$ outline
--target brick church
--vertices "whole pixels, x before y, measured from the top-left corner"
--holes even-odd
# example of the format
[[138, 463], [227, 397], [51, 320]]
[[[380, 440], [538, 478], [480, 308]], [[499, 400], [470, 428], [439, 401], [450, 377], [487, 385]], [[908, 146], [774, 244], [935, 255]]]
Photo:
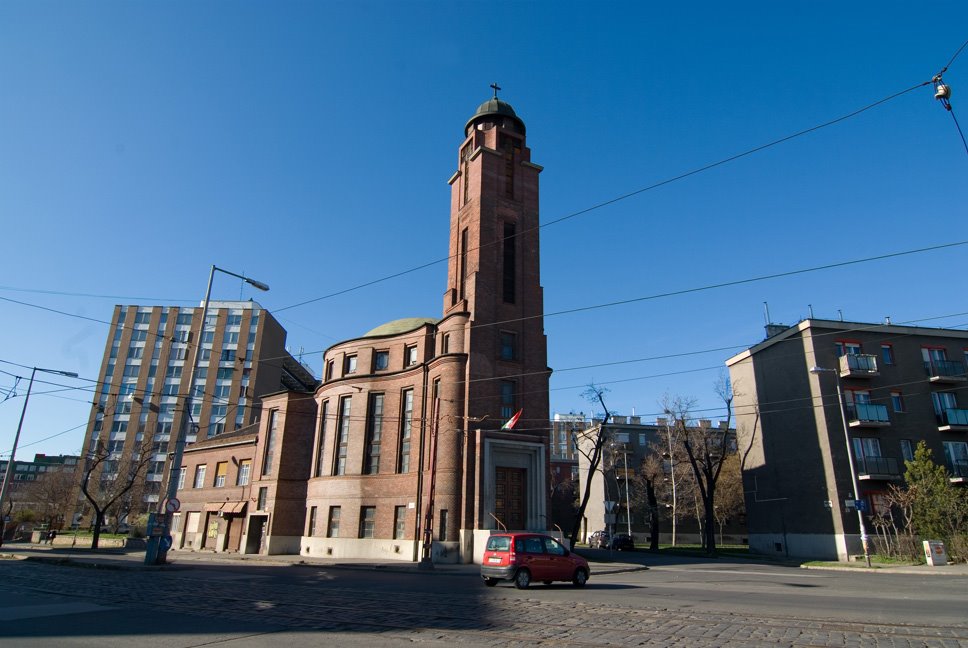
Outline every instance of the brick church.
[[199, 466], [220, 459], [228, 466], [252, 466], [243, 485], [226, 475], [221, 489], [207, 484], [179, 491], [184, 516], [195, 510], [195, 528], [175, 522], [175, 547], [250, 553], [295, 553], [321, 557], [444, 562], [479, 562], [486, 536], [494, 529], [546, 529], [548, 510], [549, 369], [543, 322], [543, 294], [540, 286], [538, 180], [542, 167], [532, 162], [523, 120], [495, 92], [495, 96], [480, 105], [465, 125], [451, 184], [449, 260], [441, 317], [400, 318], [325, 350], [323, 383], [313, 392], [287, 392], [262, 396], [263, 414], [258, 425], [196, 443], [186, 452], [183, 471], [192, 476]]

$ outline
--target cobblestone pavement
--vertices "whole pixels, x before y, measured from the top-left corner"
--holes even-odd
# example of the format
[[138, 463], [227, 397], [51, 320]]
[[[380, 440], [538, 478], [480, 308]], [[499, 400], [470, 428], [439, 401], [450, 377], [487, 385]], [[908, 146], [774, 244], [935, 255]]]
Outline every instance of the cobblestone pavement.
[[589, 645], [715, 647], [784, 646], [968, 647], [968, 625], [948, 627], [832, 622], [757, 614], [753, 616], [686, 610], [605, 606], [589, 598], [578, 601], [548, 601], [515, 591], [504, 594], [490, 589], [455, 586], [442, 601], [441, 593], [413, 590], [403, 594], [321, 582], [279, 583], [238, 574], [209, 579], [191, 571], [154, 573], [89, 569], [7, 560], [0, 563], [0, 581], [9, 592], [64, 594], [88, 601], [123, 608], [152, 608], [162, 612], [258, 622], [307, 631], [346, 632], [374, 634], [374, 641], [387, 640], [434, 643], [445, 642], [473, 646]]

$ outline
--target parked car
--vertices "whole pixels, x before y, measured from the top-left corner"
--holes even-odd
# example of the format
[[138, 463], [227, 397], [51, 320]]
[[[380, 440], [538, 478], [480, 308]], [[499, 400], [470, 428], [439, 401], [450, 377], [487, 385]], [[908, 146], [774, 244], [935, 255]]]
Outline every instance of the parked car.
[[591, 534], [588, 539], [588, 546], [591, 548], [608, 548], [610, 539], [610, 534], [605, 530], [599, 530]]
[[502, 580], [513, 581], [517, 589], [526, 589], [533, 580], [549, 584], [555, 581], [570, 581], [577, 587], [583, 587], [591, 574], [586, 560], [568, 549], [557, 540], [547, 535], [530, 533], [499, 533], [489, 536], [481, 564], [481, 575], [486, 585], [492, 587]]
[[635, 549], [634, 538], [630, 535], [626, 533], [617, 533], [612, 537], [609, 545], [611, 549], [622, 551]]

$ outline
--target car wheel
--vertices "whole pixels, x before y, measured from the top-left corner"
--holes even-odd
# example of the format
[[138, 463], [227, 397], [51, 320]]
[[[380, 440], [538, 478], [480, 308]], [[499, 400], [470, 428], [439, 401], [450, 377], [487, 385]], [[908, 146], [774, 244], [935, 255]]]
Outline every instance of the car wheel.
[[584, 587], [588, 579], [588, 572], [583, 568], [579, 568], [575, 573], [573, 578], [573, 582], [574, 586], [579, 587]]
[[484, 582], [486, 586], [490, 587], [494, 587], [498, 582], [499, 579], [495, 578], [484, 578]]
[[529, 587], [531, 579], [531, 573], [526, 569], [520, 569], [515, 576], [515, 586], [519, 589], [525, 589]]

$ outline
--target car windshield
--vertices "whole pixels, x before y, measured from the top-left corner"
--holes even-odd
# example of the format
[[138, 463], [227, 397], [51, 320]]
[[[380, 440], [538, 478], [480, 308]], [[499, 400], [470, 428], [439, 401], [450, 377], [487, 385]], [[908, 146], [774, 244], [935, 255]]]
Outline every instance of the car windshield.
[[510, 547], [511, 538], [507, 536], [491, 536], [488, 540], [486, 547], [486, 551], [508, 551]]

